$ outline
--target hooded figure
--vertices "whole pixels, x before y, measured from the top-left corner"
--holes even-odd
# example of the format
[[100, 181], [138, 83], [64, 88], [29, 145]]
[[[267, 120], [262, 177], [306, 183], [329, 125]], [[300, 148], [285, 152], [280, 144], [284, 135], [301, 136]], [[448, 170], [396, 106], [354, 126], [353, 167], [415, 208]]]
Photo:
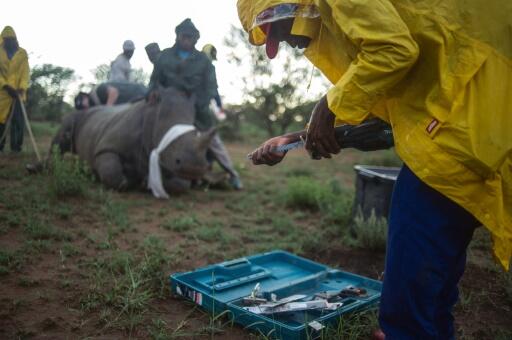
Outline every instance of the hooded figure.
[[[155, 95], [159, 92], [155, 90], [158, 86], [167, 87], [173, 87], [195, 98], [195, 106], [196, 112], [195, 125], [201, 132], [214, 128], [216, 124], [216, 119], [209, 107], [210, 102], [217, 94], [217, 83], [214, 68], [211, 61], [206, 55], [194, 48], [200, 36], [199, 32], [190, 19], [187, 18], [175, 28], [176, 42], [174, 46], [163, 50], [156, 61], [151, 77], [148, 101], [156, 100]], [[217, 133], [216, 133], [211, 142], [209, 152], [229, 175], [229, 181], [234, 189], [242, 189], [242, 183], [225, 147]]]
[[146, 45], [145, 48], [148, 58], [153, 65], [157, 60], [159, 56], [161, 51], [159, 46], [158, 43], [154, 42], [153, 42]]
[[[20, 104], [17, 99], [26, 100], [26, 94], [29, 84], [29, 70], [28, 57], [26, 52], [23, 48], [19, 47], [15, 32], [12, 27], [6, 26], [1, 33], [0, 56], [0, 138], [3, 136], [6, 122], [10, 113], [12, 112], [11, 127], [11, 151], [20, 152], [23, 141], [23, 135], [24, 123]], [[0, 140], [0, 151], [3, 150], [5, 140]]]
[[[454, 335], [451, 309], [457, 298], [457, 284], [464, 270], [466, 249], [476, 225], [483, 224], [492, 234], [494, 254], [504, 268], [509, 268], [512, 251], [512, 120], [512, 20], [512, 2], [508, 0], [485, 1], [431, 0], [420, 1], [402, 0], [341, 0], [238, 0], [239, 17], [251, 43], [266, 46], [267, 55], [272, 59], [278, 52], [280, 41], [286, 40], [293, 45], [307, 39], [305, 55], [334, 85], [324, 97], [325, 111], [331, 113], [337, 123], [358, 124], [373, 114], [392, 124], [396, 150], [405, 164], [396, 186], [391, 209], [385, 277], [381, 303], [380, 324], [391, 338], [449, 338]], [[260, 152], [257, 158], [263, 163], [276, 163], [285, 156]], [[310, 125], [310, 147], [323, 142], [324, 137], [313, 134], [318, 125]]]
[[187, 18], [177, 26], [176, 25], [175, 31], [176, 35], [183, 34], [191, 35], [196, 41], [200, 38], [200, 34], [198, 30], [192, 22], [190, 18]]

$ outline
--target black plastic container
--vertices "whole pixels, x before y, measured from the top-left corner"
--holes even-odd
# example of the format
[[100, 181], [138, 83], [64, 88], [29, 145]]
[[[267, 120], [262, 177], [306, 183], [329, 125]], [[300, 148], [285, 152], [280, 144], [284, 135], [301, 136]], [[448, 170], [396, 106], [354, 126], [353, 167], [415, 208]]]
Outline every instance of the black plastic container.
[[383, 217], [387, 218], [389, 211], [394, 184], [401, 168], [395, 167], [369, 166], [365, 165], [355, 165], [354, 169], [357, 175], [356, 182], [356, 193], [352, 213], [353, 217], [357, 216], [358, 211], [361, 211], [365, 219], [370, 217], [374, 210], [376, 217]]

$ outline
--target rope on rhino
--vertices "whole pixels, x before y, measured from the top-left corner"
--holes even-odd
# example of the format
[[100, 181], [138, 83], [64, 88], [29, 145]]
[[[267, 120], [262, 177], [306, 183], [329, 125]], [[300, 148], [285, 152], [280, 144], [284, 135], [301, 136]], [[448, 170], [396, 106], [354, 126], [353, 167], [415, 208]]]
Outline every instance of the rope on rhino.
[[169, 194], [165, 190], [163, 186], [162, 179], [161, 170], [159, 162], [159, 154], [174, 141], [186, 133], [196, 129], [193, 125], [187, 124], [177, 124], [170, 128], [161, 140], [158, 146], [151, 151], [149, 164], [148, 187], [151, 190], [154, 197], [164, 199], [170, 199]]

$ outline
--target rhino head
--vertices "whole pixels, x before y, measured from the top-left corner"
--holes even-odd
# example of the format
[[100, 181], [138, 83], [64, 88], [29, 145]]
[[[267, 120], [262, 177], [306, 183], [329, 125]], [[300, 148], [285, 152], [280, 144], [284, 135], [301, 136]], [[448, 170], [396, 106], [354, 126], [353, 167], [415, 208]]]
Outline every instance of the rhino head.
[[[160, 154], [160, 165], [163, 177], [170, 178], [178, 177], [189, 180], [201, 179], [208, 170], [208, 163], [206, 157], [206, 152], [215, 133], [215, 128], [205, 132], [200, 132], [196, 130], [185, 133], [170, 144]], [[173, 88], [159, 88], [159, 101], [149, 107], [153, 110], [149, 111], [153, 118], [145, 124], [150, 123], [150, 150], [158, 146], [158, 145], [168, 130], [177, 124], [186, 124], [193, 125], [195, 118], [195, 101], [193, 96], [189, 97], [180, 91]]]

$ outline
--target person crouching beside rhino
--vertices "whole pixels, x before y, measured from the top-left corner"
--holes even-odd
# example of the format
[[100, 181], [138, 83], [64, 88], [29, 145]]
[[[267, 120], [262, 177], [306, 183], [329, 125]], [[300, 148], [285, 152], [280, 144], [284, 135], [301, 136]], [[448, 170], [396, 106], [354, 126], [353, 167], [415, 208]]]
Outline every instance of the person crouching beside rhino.
[[131, 102], [144, 98], [147, 92], [147, 88], [143, 85], [135, 83], [119, 82], [105, 82], [94, 87], [89, 93], [83, 92], [79, 92], [74, 99], [74, 103], [75, 109], [80, 110], [87, 109], [94, 106], [101, 105], [105, 105], [109, 106]]

